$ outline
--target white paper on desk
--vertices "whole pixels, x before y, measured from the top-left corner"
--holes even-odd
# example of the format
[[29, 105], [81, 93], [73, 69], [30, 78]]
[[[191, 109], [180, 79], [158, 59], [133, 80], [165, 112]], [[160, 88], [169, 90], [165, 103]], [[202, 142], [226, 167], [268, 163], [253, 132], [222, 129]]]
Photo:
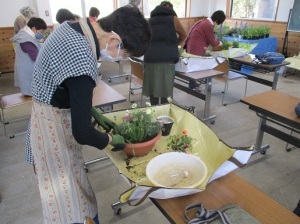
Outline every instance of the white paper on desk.
[[246, 50], [246, 48], [231, 48], [231, 46], [228, 50], [216, 51], [211, 51], [210, 54], [215, 57], [219, 57], [232, 58], [241, 57], [250, 53], [257, 45], [257, 43], [253, 44], [249, 44], [249, 46]]
[[[152, 198], [161, 199], [165, 199], [183, 196], [189, 195], [197, 193], [202, 191], [199, 189], [175, 189], [159, 188], [159, 189], [149, 194], [148, 197]], [[233, 163], [229, 161], [225, 161], [215, 172], [211, 177], [209, 181], [209, 183], [216, 179], [225, 175], [231, 172], [237, 168], [239, 167]], [[244, 150], [236, 150], [233, 156], [236, 159], [241, 163], [246, 164], [250, 157], [252, 153], [252, 151]], [[140, 186], [136, 188], [136, 189], [132, 194], [129, 200], [137, 200], [143, 198], [143, 196], [152, 188], [150, 187]]]
[[181, 57], [183, 58], [179, 58], [179, 60], [175, 65], [175, 71], [189, 73], [187, 72], [192, 72], [206, 70], [212, 69], [218, 65], [218, 63], [215, 58], [189, 58]]

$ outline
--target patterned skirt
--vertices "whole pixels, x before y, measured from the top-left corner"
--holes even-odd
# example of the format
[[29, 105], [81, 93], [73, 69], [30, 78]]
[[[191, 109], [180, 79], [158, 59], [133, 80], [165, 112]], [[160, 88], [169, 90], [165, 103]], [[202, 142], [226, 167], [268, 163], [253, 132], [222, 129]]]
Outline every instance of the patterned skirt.
[[70, 223], [83, 223], [85, 216], [95, 217], [98, 212], [97, 207], [96, 198], [90, 184], [86, 173], [83, 168], [84, 162], [81, 150], [82, 146], [77, 143], [72, 135], [72, 131], [70, 113], [70, 109], [60, 109], [40, 103], [34, 102], [32, 107], [31, 124], [31, 143], [39, 189], [40, 192], [45, 223], [59, 223], [63, 224]]

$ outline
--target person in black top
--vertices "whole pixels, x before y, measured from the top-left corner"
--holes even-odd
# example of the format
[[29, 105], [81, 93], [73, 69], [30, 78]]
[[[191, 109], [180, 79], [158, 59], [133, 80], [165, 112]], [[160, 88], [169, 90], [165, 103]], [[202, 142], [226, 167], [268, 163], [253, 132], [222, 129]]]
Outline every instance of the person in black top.
[[168, 97], [173, 97], [173, 92], [175, 73], [175, 63], [179, 60], [178, 45], [182, 45], [186, 37], [186, 33], [175, 12], [171, 3], [167, 1], [162, 1], [161, 4], [155, 7], [150, 16], [149, 22], [152, 33], [152, 37], [149, 49], [146, 52], [144, 56], [144, 74], [142, 94], [150, 97], [151, 106], [159, 104], [159, 97], [161, 101], [160, 103], [168, 103]]
[[[129, 56], [142, 56], [148, 48], [151, 37], [151, 32], [147, 21], [137, 8], [131, 4], [116, 10], [108, 16], [91, 23], [88, 18], [79, 19], [79, 23], [65, 22], [56, 28], [46, 40], [37, 60], [34, 69], [32, 89], [33, 95], [33, 102], [30, 125], [27, 134], [26, 160], [34, 164], [40, 192], [45, 223], [83, 223], [84, 217], [88, 216], [93, 218], [95, 222], [99, 224], [96, 198], [83, 168], [84, 162], [81, 151], [83, 145], [89, 145], [101, 149], [105, 148], [108, 144], [118, 146], [115, 150], [122, 150], [125, 142], [122, 136], [101, 132], [92, 127], [92, 102], [93, 90], [97, 83], [97, 59], [114, 61]], [[112, 123], [103, 116], [104, 121], [112, 128]]]

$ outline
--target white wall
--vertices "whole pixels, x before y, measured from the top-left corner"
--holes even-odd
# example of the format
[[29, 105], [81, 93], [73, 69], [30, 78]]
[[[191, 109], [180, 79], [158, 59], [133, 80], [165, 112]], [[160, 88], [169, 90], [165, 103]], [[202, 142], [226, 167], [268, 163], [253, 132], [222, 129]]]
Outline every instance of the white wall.
[[15, 18], [19, 15], [19, 10], [23, 7], [29, 5], [33, 6], [30, 0], [22, 0], [12, 1], [4, 0], [0, 0], [0, 27], [9, 27], [13, 26]]
[[[0, 0], [0, 27], [12, 27], [15, 19], [19, 14], [19, 10], [24, 6], [28, 5], [33, 6], [36, 10], [38, 16], [45, 20], [48, 25], [52, 25], [50, 5], [48, 0]], [[226, 11], [226, 6], [227, 0], [191, 0], [191, 12], [190, 16], [193, 17], [205, 16], [209, 17], [213, 12], [217, 10], [221, 10]], [[294, 0], [280, 0], [279, 6], [278, 10], [277, 21], [287, 22], [290, 8], [292, 8]], [[45, 16], [45, 11], [49, 11], [49, 16]]]
[[207, 4], [207, 0], [191, 0], [191, 8], [190, 15], [191, 17], [208, 16], [209, 14], [209, 12], [210, 4]]

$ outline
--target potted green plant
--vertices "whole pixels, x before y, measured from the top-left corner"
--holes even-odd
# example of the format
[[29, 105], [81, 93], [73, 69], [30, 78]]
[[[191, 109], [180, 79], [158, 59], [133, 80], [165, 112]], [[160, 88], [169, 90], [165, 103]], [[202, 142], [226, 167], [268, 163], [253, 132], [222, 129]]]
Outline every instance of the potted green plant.
[[122, 117], [123, 122], [115, 127], [114, 132], [116, 134], [118, 134], [124, 137], [126, 143], [127, 143], [124, 151], [128, 155], [135, 156], [139, 156], [147, 154], [153, 147], [157, 140], [161, 137], [162, 125], [152, 117], [155, 112], [150, 103], [146, 102], [147, 107], [143, 108], [138, 108], [136, 103], [132, 104], [132, 109], [127, 111], [123, 118]]

